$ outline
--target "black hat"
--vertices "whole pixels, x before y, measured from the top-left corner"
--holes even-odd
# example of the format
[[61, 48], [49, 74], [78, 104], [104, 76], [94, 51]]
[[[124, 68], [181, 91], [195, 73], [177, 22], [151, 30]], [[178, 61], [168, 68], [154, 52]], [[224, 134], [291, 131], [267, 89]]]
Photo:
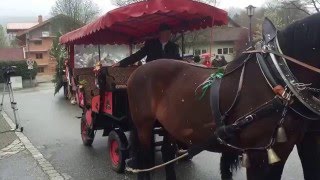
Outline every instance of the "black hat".
[[164, 31], [171, 30], [170, 26], [168, 24], [162, 23], [164, 24], [160, 24], [159, 29], [159, 31]]

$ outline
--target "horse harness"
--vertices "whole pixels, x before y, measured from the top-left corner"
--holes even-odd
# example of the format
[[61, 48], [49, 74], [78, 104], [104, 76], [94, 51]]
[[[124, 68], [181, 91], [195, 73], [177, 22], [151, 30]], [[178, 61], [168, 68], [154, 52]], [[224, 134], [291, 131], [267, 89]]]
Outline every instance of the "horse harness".
[[[247, 58], [239, 65], [234, 69], [223, 75], [226, 76], [232, 73], [236, 70], [242, 68], [236, 95], [230, 107], [223, 113], [221, 113], [219, 105], [219, 94], [222, 78], [217, 78], [213, 80], [210, 92], [210, 103], [213, 115], [217, 125], [217, 128], [214, 133], [216, 138], [221, 144], [243, 153], [252, 150], [267, 150], [271, 148], [276, 141], [276, 137], [277, 129], [282, 128], [289, 108], [304, 118], [311, 120], [320, 120], [320, 100], [314, 96], [314, 93], [320, 93], [320, 89], [310, 88], [311, 84], [300, 83], [291, 72], [286, 62], [288, 60], [313, 71], [320, 73], [320, 69], [314, 67], [303, 63], [293, 58], [286, 56], [282, 52], [278, 42], [276, 29], [270, 20], [266, 20], [263, 25], [263, 40], [260, 47], [255, 49], [251, 48], [244, 52], [244, 54], [248, 54]], [[244, 74], [247, 62], [251, 59], [254, 54], [265, 79], [271, 88], [276, 94], [274, 98], [264, 103], [260, 106], [239, 118], [232, 125], [226, 125], [225, 120], [228, 116], [228, 114], [236, 105], [240, 95], [244, 78]], [[242, 148], [232, 144], [227, 141], [233, 134], [256, 120], [266, 116], [274, 111], [282, 112], [276, 128], [268, 144], [264, 147], [252, 148]], [[304, 113], [300, 112], [297, 107], [302, 108]]]

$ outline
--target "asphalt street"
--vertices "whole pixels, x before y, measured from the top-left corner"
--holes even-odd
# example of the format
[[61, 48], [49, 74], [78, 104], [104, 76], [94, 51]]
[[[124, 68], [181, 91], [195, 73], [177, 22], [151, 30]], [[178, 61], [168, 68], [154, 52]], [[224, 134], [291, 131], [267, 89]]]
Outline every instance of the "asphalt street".
[[[109, 163], [107, 149], [107, 137], [102, 137], [100, 132], [98, 132], [95, 139], [92, 147], [87, 147], [83, 146], [80, 134], [80, 120], [75, 117], [81, 116], [81, 109], [76, 105], [72, 105], [64, 99], [62, 92], [53, 97], [53, 86], [49, 84], [34, 88], [15, 92], [15, 97], [18, 104], [19, 112], [19, 118], [24, 128], [24, 134], [29, 138], [31, 142], [54, 167], [57, 171], [65, 177], [76, 180], [103, 179], [111, 180], [116, 179], [134, 179], [134, 175], [122, 174], [118, 174], [112, 171]], [[219, 172], [219, 161], [220, 155], [215, 153], [204, 152], [199, 155], [194, 157], [192, 161], [180, 162], [176, 167], [178, 179], [191, 180], [216, 180], [220, 179]], [[286, 165], [283, 176], [284, 180], [302, 180], [303, 176], [300, 162], [296, 152], [297, 151], [293, 151]], [[245, 170], [243, 167], [235, 174], [234, 179], [241, 180], [245, 180]], [[164, 170], [159, 170], [152, 173], [153, 179], [165, 179]], [[16, 161], [23, 161], [23, 159], [17, 158], [8, 159], [11, 168], [15, 168]], [[12, 113], [8, 101], [5, 107], [5, 111], [13, 118]], [[8, 175], [7, 179], [24, 179], [23, 174], [19, 177]], [[6, 166], [3, 161], [0, 161], [0, 168]], [[44, 179], [42, 177], [34, 177], [34, 179]]]

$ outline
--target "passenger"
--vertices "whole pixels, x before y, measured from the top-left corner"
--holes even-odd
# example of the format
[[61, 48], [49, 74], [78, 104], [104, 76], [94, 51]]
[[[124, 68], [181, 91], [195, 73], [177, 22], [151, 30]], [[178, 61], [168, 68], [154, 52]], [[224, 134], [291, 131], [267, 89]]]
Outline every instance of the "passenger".
[[206, 55], [205, 58], [204, 63], [203, 61], [203, 65], [207, 67], [211, 67], [212, 66], [210, 58], [210, 55]]
[[124, 67], [130, 65], [131, 65], [147, 56], [146, 61], [146, 63], [150, 62], [154, 60], [163, 58], [170, 59], [177, 59], [181, 60], [181, 58], [179, 52], [179, 46], [170, 40], [171, 36], [171, 30], [168, 24], [161, 24], [159, 27], [159, 37], [154, 39], [148, 40], [146, 41], [144, 45], [140, 50], [128, 57], [113, 65], [113, 67], [118, 66]]
[[216, 58], [212, 61], [213, 66], [216, 67], [222, 67], [226, 65], [227, 65], [227, 61], [226, 61], [224, 56], [219, 57], [217, 54]]
[[200, 62], [201, 60], [199, 55], [195, 55], [193, 59], [194, 63], [196, 63], [196, 64]]

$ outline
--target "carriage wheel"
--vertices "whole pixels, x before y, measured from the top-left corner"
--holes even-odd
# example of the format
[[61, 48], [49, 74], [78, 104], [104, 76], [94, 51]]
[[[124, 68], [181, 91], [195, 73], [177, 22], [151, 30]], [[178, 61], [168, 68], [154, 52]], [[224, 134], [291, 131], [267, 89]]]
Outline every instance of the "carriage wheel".
[[123, 173], [124, 171], [125, 165], [125, 161], [127, 157], [127, 153], [125, 149], [126, 149], [128, 144], [127, 139], [125, 135], [122, 131], [118, 130], [114, 130], [109, 133], [108, 142], [109, 153], [109, 157], [112, 167], [113, 170], [118, 173]]
[[91, 146], [93, 142], [94, 138], [94, 130], [92, 124], [92, 119], [90, 122], [88, 118], [89, 114], [91, 117], [91, 111], [87, 110], [85, 110], [82, 116], [81, 121], [81, 135], [83, 143], [86, 146]]

